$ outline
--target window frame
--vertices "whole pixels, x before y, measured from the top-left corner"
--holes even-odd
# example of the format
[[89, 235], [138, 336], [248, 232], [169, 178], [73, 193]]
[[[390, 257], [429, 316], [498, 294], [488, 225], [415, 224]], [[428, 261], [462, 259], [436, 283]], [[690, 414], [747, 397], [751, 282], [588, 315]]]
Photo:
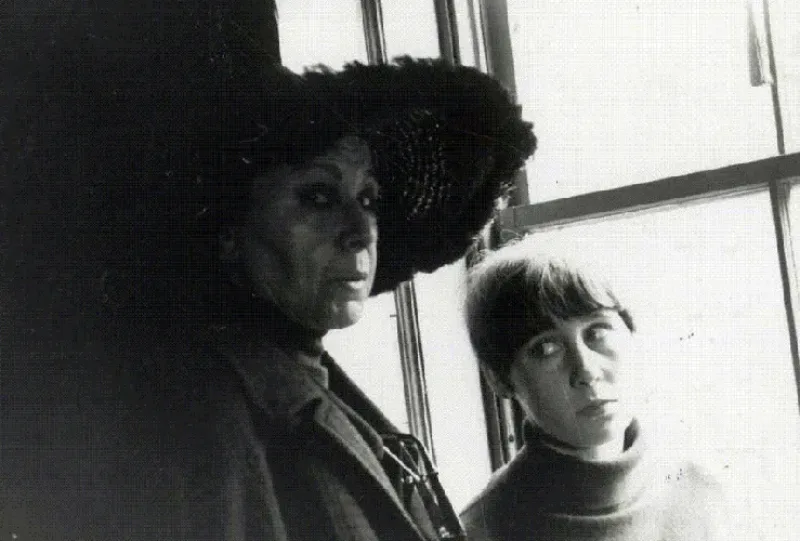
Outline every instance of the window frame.
[[[529, 204], [527, 179], [523, 171], [517, 175], [514, 194], [507, 208], [499, 213], [490, 233], [483, 238], [483, 248], [500, 247], [509, 237], [570, 223], [598, 220], [615, 215], [654, 211], [672, 206], [735, 195], [765, 187], [769, 189], [795, 381], [800, 408], [800, 353], [797, 324], [800, 299], [788, 208], [791, 186], [800, 179], [800, 153], [786, 155], [782, 145], [774, 54], [769, 29], [768, 0], [763, 0], [766, 20], [766, 45], [770, 71], [777, 136], [775, 157], [708, 170], [533, 204]], [[397, 312], [398, 335], [406, 394], [406, 403], [411, 431], [433, 452], [433, 441], [414, 285], [411, 280], [398, 286], [394, 293]], [[482, 37], [472, 36], [482, 47], [475, 62], [507, 87], [516, 99], [516, 90], [513, 55], [506, 0], [470, 0], [470, 9], [477, 3], [479, 21], [470, 21], [472, 28], [479, 28]], [[496, 397], [482, 378], [482, 390], [492, 468], [496, 469], [509, 460], [520, 446], [521, 413], [509, 400]], [[441, 57], [452, 63], [460, 63], [456, 15], [453, 0], [432, 0], [434, 4]], [[361, 0], [364, 27], [370, 63], [387, 62], [380, 0]]]
[[[397, 285], [393, 293], [397, 316], [398, 343], [401, 361], [404, 384], [406, 408], [411, 433], [419, 439], [426, 448], [435, 464], [435, 457], [430, 406], [428, 398], [417, 306], [413, 279]], [[388, 61], [384, 30], [381, 0], [361, 0], [362, 18], [367, 46], [367, 57], [370, 64], [383, 64]], [[436, 9], [440, 48], [442, 45], [442, 24], [439, 20], [441, 9]], [[445, 22], [445, 26], [454, 25], [455, 21], [451, 19]], [[448, 40], [457, 39], [454, 33]]]

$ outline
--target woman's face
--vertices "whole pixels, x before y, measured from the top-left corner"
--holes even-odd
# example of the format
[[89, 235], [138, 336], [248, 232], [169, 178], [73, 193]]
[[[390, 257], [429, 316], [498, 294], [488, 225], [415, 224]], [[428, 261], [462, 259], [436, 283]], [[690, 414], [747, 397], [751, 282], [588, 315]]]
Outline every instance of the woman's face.
[[624, 437], [624, 432], [632, 420], [623, 381], [624, 365], [632, 351], [632, 333], [615, 310], [600, 310], [586, 316], [553, 321], [552, 327], [530, 338], [518, 351], [510, 370], [509, 379], [514, 393], [528, 415], [543, 431], [577, 449], [591, 449]]
[[246, 270], [258, 294], [272, 301], [292, 319], [310, 328], [322, 331], [350, 326], [359, 319], [374, 280], [377, 261], [377, 226], [374, 206], [379, 186], [371, 175], [370, 153], [366, 143], [356, 137], [345, 137], [338, 142], [334, 149], [299, 170], [283, 165], [254, 180], [253, 201], [242, 231], [241, 240]]

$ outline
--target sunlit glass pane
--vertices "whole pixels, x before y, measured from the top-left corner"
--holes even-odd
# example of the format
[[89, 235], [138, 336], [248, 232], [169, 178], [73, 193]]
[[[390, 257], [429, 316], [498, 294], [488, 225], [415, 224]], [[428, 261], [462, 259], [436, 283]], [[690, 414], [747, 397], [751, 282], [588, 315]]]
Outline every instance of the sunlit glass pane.
[[415, 280], [417, 295], [422, 350], [425, 360], [425, 370], [436, 459], [441, 481], [456, 509], [460, 510], [485, 484], [491, 472], [491, 467], [487, 444], [486, 424], [481, 395], [478, 366], [472, 351], [464, 322], [462, 305], [464, 294], [466, 266], [462, 259], [431, 274], [418, 274]]
[[433, 0], [383, 0], [381, 4], [386, 48], [389, 59], [402, 55], [409, 55], [415, 57], [438, 57], [440, 54], [434, 4]]
[[481, 27], [478, 2], [475, 0], [455, 0], [454, 3], [457, 25], [460, 57], [461, 65], [476, 67], [479, 69], [485, 69], [483, 54], [482, 42], [480, 30]]
[[650, 2], [635, 0], [612, 0], [601, 2], [578, 0], [508, 0], [508, 5], [518, 97], [526, 116], [534, 122], [541, 143], [528, 169], [531, 202], [543, 201], [767, 157], [777, 153], [771, 94], [768, 86], [751, 87], [748, 57], [748, 22], [745, 2], [725, 0], [678, 0]]
[[396, 313], [393, 293], [389, 292], [370, 299], [366, 304], [363, 316], [354, 326], [344, 329], [331, 331], [325, 336], [324, 344], [328, 352], [347, 373], [382, 410], [385, 415], [402, 431], [409, 432], [409, 426], [405, 400], [402, 366], [400, 359]]
[[334, 69], [339, 69], [346, 63], [355, 60], [366, 62], [366, 48], [361, 11], [361, 3], [357, 0], [277, 0], [280, 49], [282, 64], [296, 72], [301, 72], [305, 67], [316, 64], [324, 64]]
[[[800, 147], [800, 84], [800, 36], [797, 30], [800, 25], [800, 4], [795, 0], [770, 0], [769, 5], [772, 33], [774, 44], [778, 84], [785, 137], [785, 144], [786, 152], [800, 152]], [[760, 0], [749, 0], [756, 3]]]

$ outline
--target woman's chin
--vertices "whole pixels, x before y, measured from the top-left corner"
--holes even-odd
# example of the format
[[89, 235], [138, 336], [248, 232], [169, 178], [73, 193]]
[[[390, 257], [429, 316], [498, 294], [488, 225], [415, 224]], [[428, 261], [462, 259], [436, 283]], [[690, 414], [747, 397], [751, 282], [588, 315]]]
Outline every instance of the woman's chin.
[[326, 330], [343, 329], [352, 326], [360, 320], [363, 314], [364, 308], [364, 302], [360, 300], [352, 300], [341, 303], [336, 303], [329, 308], [325, 326]]

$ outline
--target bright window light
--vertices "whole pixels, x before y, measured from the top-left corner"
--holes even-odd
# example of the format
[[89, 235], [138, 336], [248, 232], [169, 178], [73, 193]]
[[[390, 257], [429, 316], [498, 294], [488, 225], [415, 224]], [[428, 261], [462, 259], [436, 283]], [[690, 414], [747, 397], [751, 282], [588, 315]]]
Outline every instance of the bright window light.
[[750, 87], [746, 2], [721, 0], [675, 0], [655, 2], [628, 0], [589, 2], [582, 0], [507, 0], [518, 96], [527, 118], [533, 121], [541, 144], [528, 169], [531, 202], [544, 201], [767, 157], [777, 153], [771, 94], [768, 86]]
[[305, 67], [316, 64], [324, 64], [334, 69], [339, 69], [346, 63], [356, 60], [367, 62], [366, 48], [360, 0], [277, 0], [278, 20], [282, 64], [295, 72], [302, 72]]

